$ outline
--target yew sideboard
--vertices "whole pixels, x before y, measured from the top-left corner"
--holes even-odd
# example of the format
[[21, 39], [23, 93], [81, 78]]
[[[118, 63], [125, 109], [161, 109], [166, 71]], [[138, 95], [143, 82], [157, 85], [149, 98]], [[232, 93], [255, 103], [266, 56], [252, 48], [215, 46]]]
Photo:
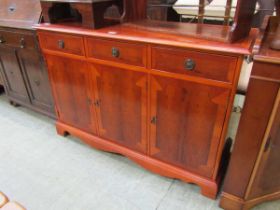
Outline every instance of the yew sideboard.
[[[201, 186], [202, 194], [211, 198], [215, 198], [219, 187], [221, 176], [221, 162], [227, 129], [241, 67], [245, 56], [251, 53], [251, 49], [255, 34], [253, 30], [248, 38], [233, 44], [208, 40], [180, 34], [182, 30], [205, 33], [212, 36], [226, 36], [229, 32], [229, 28], [221, 26], [199, 26], [195, 24], [169, 23], [143, 20], [139, 22], [122, 24], [95, 30], [72, 26], [67, 26], [52, 24], [42, 24], [36, 26], [42, 50], [47, 63], [57, 116], [57, 132], [61, 135], [71, 134], [79, 138], [89, 145], [102, 150], [122, 154], [149, 170], [167, 177], [175, 178]], [[162, 26], [161, 30], [155, 30], [155, 26]]]

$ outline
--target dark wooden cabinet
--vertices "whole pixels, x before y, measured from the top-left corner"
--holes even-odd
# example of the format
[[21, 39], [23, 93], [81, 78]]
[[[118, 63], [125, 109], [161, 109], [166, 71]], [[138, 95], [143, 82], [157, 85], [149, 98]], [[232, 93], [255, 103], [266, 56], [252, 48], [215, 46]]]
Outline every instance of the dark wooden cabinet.
[[29, 96], [30, 101], [33, 106], [46, 111], [48, 113], [54, 113], [53, 100], [51, 93], [50, 84], [48, 78], [48, 74], [46, 66], [45, 66], [43, 58], [41, 54], [35, 51], [29, 50], [31, 51], [26, 51], [18, 50], [19, 60], [20, 65], [22, 69], [23, 75], [25, 81]]
[[[201, 187], [202, 194], [211, 198], [215, 198], [220, 184], [222, 151], [242, 61], [245, 54], [250, 53], [250, 47], [254, 34], [236, 45], [215, 42], [166, 33], [153, 30], [141, 23], [130, 23], [97, 30], [91, 30], [72, 27], [43, 24], [37, 27], [40, 43], [47, 62], [57, 110], [58, 120], [56, 126], [58, 133], [62, 135], [70, 134], [75, 136], [94, 147], [106, 151], [123, 154], [150, 171], [169, 177], [197, 184]], [[205, 41], [208, 45], [205, 50]]]
[[279, 70], [280, 66], [280, 53], [269, 48], [272, 39], [277, 25], [277, 18], [272, 17], [267, 26], [263, 29], [255, 47], [254, 64], [247, 92], [244, 109], [242, 112], [241, 119], [227, 175], [226, 174], [225, 184], [220, 205], [223, 208], [227, 210], [247, 210], [263, 202], [280, 198], [280, 138], [279, 134], [280, 118], [280, 74]]
[[199, 84], [192, 82], [165, 77], [155, 76], [151, 76], [151, 97], [150, 101], [151, 107], [151, 120], [152, 122], [150, 130], [150, 155], [158, 159], [197, 173], [203, 176], [212, 178], [220, 138], [221, 138], [222, 131], [229, 100], [230, 91], [222, 88], [208, 86], [204, 84]]
[[24, 80], [22, 71], [19, 65], [19, 58], [16, 49], [12, 49], [8, 47], [4, 48], [5, 47], [1, 47], [0, 53], [1, 69], [3, 79], [5, 83], [6, 90], [6, 94], [12, 98], [23, 102], [26, 103], [30, 103], [29, 98], [25, 81]]
[[41, 10], [39, 0], [30, 0], [26, 1], [12, 0], [4, 0], [0, 2], [0, 72], [7, 95], [12, 104], [22, 105], [49, 116], [55, 117], [52, 97], [45, 63], [40, 51], [35, 31], [32, 29], [32, 25], [39, 22]]

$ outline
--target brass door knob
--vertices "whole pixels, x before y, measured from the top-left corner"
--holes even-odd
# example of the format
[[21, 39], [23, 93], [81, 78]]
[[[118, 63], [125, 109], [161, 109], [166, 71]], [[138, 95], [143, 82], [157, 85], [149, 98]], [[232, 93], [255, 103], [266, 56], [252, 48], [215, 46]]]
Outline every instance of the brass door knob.
[[64, 49], [65, 48], [65, 44], [63, 40], [58, 40], [58, 46], [60, 49]]
[[112, 56], [116, 58], [118, 58], [120, 56], [120, 52], [118, 48], [113, 47], [112, 50]]

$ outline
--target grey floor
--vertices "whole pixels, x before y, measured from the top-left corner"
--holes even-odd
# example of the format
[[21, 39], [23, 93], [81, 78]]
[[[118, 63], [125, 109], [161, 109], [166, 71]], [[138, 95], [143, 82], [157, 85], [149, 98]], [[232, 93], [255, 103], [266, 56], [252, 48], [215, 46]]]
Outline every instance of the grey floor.
[[[147, 171], [138, 166], [124, 157], [95, 150], [89, 147], [72, 137], [64, 138], [56, 135], [54, 122], [49, 119], [24, 108], [15, 108], [9, 105], [3, 94], [0, 98], [0, 190], [7, 194], [13, 200], [17, 200], [29, 210], [157, 210], [218, 210], [218, 200], [214, 201], [201, 196], [197, 186], [162, 177]], [[280, 210], [280, 202], [276, 201], [257, 206], [254, 210]]]

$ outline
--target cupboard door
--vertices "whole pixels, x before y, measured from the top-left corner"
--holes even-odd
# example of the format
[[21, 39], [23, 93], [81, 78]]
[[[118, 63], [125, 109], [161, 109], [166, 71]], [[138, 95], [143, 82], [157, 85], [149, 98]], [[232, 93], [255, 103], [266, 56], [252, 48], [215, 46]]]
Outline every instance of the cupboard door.
[[19, 100], [21, 102], [28, 104], [30, 103], [29, 97], [23, 77], [22, 71], [20, 67], [19, 62], [18, 55], [16, 50], [12, 48], [8, 48], [2, 47], [0, 49], [0, 69], [2, 70], [2, 74], [4, 82], [5, 82], [6, 92], [8, 96], [15, 99], [15, 100]]
[[272, 124], [271, 130], [269, 131], [269, 135], [265, 136], [266, 145], [265, 146], [264, 151], [261, 152], [261, 158], [252, 184], [252, 188], [249, 194], [249, 199], [252, 199], [260, 197], [280, 191], [280, 152], [279, 154], [280, 148], [280, 109], [279, 102], [280, 94], [278, 98], [276, 114]]
[[213, 171], [226, 113], [229, 96], [229, 90], [221, 88], [196, 83], [157, 76], [151, 76], [151, 91], [150, 95], [151, 105], [150, 150], [149, 151], [151, 156], [166, 162], [188, 170], [193, 171], [201, 175], [209, 177], [213, 176]]
[[46, 55], [48, 63], [49, 74], [54, 94], [59, 121], [69, 125], [93, 134], [96, 134], [97, 132], [96, 126], [94, 118], [94, 112], [91, 108], [91, 101], [89, 81], [89, 71], [87, 63], [83, 61], [73, 59], [54, 56], [50, 55]]
[[98, 65], [92, 65], [91, 68], [94, 80], [93, 84], [96, 84], [95, 93], [96, 100], [97, 114], [99, 121], [99, 131], [101, 137], [110, 140], [134, 150], [145, 153], [147, 147], [146, 143], [147, 135], [147, 74], [139, 72], [117, 68]]
[[22, 68], [23, 72], [25, 76], [27, 85], [29, 90], [30, 99], [32, 104], [33, 105], [48, 112], [48, 113], [53, 114], [54, 112], [52, 94], [51, 96], [51, 91], [49, 83], [47, 71], [43, 63], [43, 60], [41, 56], [37, 51], [29, 50], [19, 50], [19, 58]]

